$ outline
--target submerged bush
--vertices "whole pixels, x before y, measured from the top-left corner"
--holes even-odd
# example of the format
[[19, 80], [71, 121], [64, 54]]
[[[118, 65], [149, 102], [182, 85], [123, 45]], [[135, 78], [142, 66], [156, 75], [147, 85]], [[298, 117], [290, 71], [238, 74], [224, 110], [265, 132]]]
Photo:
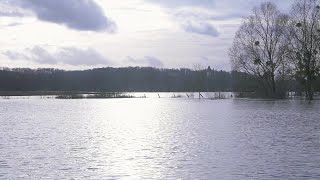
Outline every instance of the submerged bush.
[[100, 93], [87, 96], [87, 98], [92, 99], [101, 99], [116, 98], [133, 98], [133, 96], [132, 95], [128, 95], [123, 93], [117, 93], [113, 92], [111, 93]]
[[67, 94], [63, 95], [60, 95], [55, 98], [57, 99], [81, 99], [85, 98], [83, 95], [79, 94]]
[[135, 96], [125, 94], [123, 93], [117, 93], [111, 92], [113, 93], [101, 93], [93, 94], [85, 96], [81, 94], [66, 94], [57, 96], [56, 99], [101, 99], [118, 98], [132, 98]]
[[175, 95], [175, 93], [172, 97], [171, 95], [171, 98], [182, 98], [183, 96], [181, 94]]

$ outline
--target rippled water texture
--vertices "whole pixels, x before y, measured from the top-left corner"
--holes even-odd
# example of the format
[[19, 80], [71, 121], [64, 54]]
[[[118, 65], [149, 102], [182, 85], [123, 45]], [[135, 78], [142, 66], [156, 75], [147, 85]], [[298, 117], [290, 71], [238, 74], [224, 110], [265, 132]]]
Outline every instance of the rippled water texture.
[[72, 179], [143, 179], [249, 179], [320, 179], [320, 102], [290, 101], [210, 100], [170, 99], [144, 99], [70, 100], [40, 99], [2, 99], [0, 105], [0, 179]]

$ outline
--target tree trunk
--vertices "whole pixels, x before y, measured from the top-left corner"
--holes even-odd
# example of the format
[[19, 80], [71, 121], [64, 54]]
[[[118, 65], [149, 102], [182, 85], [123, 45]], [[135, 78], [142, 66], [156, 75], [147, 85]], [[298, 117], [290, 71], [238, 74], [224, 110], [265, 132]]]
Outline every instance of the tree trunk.
[[306, 93], [308, 100], [313, 100], [312, 84], [312, 76], [310, 64], [311, 62], [311, 52], [310, 54], [307, 58], [307, 64], [306, 71], [307, 69], [306, 73], [307, 77], [306, 84]]
[[276, 88], [275, 77], [273, 73], [271, 79], [272, 77], [271, 81], [272, 80], [271, 84], [272, 82], [272, 96], [275, 97], [276, 97]]
[[313, 100], [313, 95], [312, 84], [312, 80], [310, 75], [309, 75], [307, 80], [306, 95], [308, 99], [309, 100]]

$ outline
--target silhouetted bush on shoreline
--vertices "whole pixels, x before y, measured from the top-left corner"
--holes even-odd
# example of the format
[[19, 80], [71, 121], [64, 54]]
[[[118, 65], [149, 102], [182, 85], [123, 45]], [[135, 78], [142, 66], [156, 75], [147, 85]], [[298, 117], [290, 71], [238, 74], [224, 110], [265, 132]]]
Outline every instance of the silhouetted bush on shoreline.
[[109, 93], [101, 93], [85, 95], [81, 94], [68, 94], [60, 95], [56, 96], [56, 99], [103, 99], [120, 98], [134, 98], [134, 96], [125, 94], [124, 93], [120, 93], [112, 92], [113, 93], [107, 92]]
[[90, 95], [89, 95], [85, 98], [90, 99], [101, 99], [116, 98], [134, 98], [134, 96], [125, 94], [123, 93], [117, 93], [113, 92], [111, 93], [101, 93]]
[[56, 99], [84, 99], [85, 97], [83, 95], [79, 94], [63, 94], [65, 95], [60, 95], [56, 96]]

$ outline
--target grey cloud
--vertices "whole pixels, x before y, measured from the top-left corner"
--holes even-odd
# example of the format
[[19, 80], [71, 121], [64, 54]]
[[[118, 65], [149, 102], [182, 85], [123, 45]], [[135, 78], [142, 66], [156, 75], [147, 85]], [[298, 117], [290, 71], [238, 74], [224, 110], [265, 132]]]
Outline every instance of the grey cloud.
[[[184, 7], [200, 7], [208, 9], [220, 7], [227, 7], [227, 6], [232, 8], [235, 10], [240, 9], [244, 7], [251, 7], [260, 3], [265, 2], [265, 0], [146, 0], [146, 1], [163, 5], [164, 6], [171, 8]], [[268, 0], [275, 3], [284, 8], [287, 8], [294, 1], [292, 0], [280, 0], [282, 1], [276, 0]]]
[[218, 37], [220, 33], [218, 31], [214, 26], [208, 23], [201, 23], [197, 24], [191, 23], [189, 23], [183, 26], [183, 27], [186, 32], [194, 33], [197, 34], [206, 35], [214, 37]]
[[206, 21], [210, 20], [219, 21], [229, 20], [231, 19], [242, 18], [250, 14], [250, 11], [249, 11], [245, 13], [241, 12], [237, 12], [218, 14], [212, 14], [204, 12], [194, 12], [191, 10], [187, 11], [185, 10], [183, 11], [179, 11], [174, 14], [174, 16], [181, 18], [188, 18], [202, 20]]
[[19, 52], [17, 51], [6, 51], [1, 54], [6, 56], [12, 60], [26, 60], [35, 62], [39, 64], [52, 64], [50, 65], [59, 64], [63, 64], [76, 66], [81, 65], [93, 66], [98, 65], [108, 65], [109, 61], [103, 56], [93, 49], [80, 49], [71, 47], [61, 48], [54, 52], [49, 51], [45, 48], [39, 46], [35, 46], [35, 47], [23, 50]]
[[2, 53], [4, 55], [10, 59], [13, 60], [17, 60], [21, 59], [30, 60], [29, 56], [25, 55], [25, 54], [14, 51], [6, 51]]
[[125, 59], [125, 63], [130, 64], [128, 65], [143, 66], [159, 67], [163, 67], [164, 65], [162, 61], [154, 57], [149, 56], [145, 56], [145, 57], [140, 59], [136, 58], [133, 58], [129, 56]]
[[11, 23], [6, 26], [8, 27], [12, 27], [21, 25], [23, 23], [19, 23], [15, 22], [16, 23]]
[[193, 9], [184, 9], [182, 10], [177, 10], [173, 12], [175, 13], [172, 13], [175, 18], [184, 19], [191, 19], [202, 20], [206, 20], [210, 19], [211, 14], [205, 12], [193, 11]]
[[212, 19], [212, 14], [211, 14], [206, 11], [194, 11], [191, 9], [185, 9], [181, 10], [177, 10], [174, 12], [172, 14], [174, 18], [186, 32], [204, 35], [215, 37], [219, 36], [220, 34], [216, 28], [216, 27], [211, 24], [210, 22]]
[[250, 13], [243, 13], [239, 12], [237, 13], [231, 13], [219, 15], [213, 15], [209, 17], [209, 19], [217, 21], [221, 21], [233, 19], [242, 18], [248, 15]]
[[23, 24], [21, 23], [14, 22], [16, 23], [12, 23], [0, 26], [0, 28], [6, 28], [18, 26]]
[[0, 0], [0, 17], [4, 16], [5, 17], [22, 17], [27, 15], [27, 12], [26, 12], [22, 9], [15, 5], [15, 0]]
[[[212, 16], [212, 19], [217, 20], [221, 20], [235, 18], [241, 18], [250, 14], [253, 7], [258, 5], [261, 3], [265, 2], [265, 0], [160, 0], [146, 0], [146, 1], [158, 4], [160, 4], [168, 8], [176, 10], [177, 8], [184, 7], [193, 8], [195, 7], [204, 9], [208, 9], [210, 11], [217, 12], [221, 15]], [[278, 5], [280, 10], [286, 11], [291, 8], [291, 4], [295, 1], [291, 0], [271, 0], [269, 1], [273, 2]], [[196, 13], [193, 15], [196, 15], [197, 17]]]
[[164, 5], [164, 6], [172, 8], [188, 6], [208, 7], [213, 7], [215, 3], [215, 0], [160, 0], [147, 0], [147, 1]]
[[18, 12], [12, 12], [0, 11], [0, 18], [1, 16], [14, 17], [21, 17], [25, 15], [24, 13]]
[[92, 0], [11, 0], [12, 4], [21, 7], [21, 8], [30, 10], [36, 15], [39, 20], [60, 24], [64, 25], [72, 29], [87, 31], [105, 31], [114, 32], [116, 27], [115, 23], [108, 18], [106, 16], [101, 7], [96, 3]]
[[63, 48], [61, 52], [57, 55], [62, 59], [62, 62], [68, 62], [68, 64], [73, 65], [108, 65], [110, 62], [103, 56], [95, 50], [90, 48], [89, 49], [81, 50], [83, 49], [72, 48], [68, 47], [70, 48]]
[[[259, 4], [265, 0], [222, 0], [224, 1], [216, 0], [201, 0], [197, 1], [179, 0], [171, 0], [169, 1], [158, 1], [158, 3], [166, 4], [167, 7], [170, 8], [168, 12], [169, 12], [178, 24], [187, 32], [199, 34], [206, 35], [213, 37], [218, 37], [220, 34], [216, 27], [213, 25], [213, 21], [220, 21], [233, 20], [245, 17], [251, 14], [253, 7]], [[281, 2], [274, 0], [273, 1], [281, 7], [284, 8], [284, 7], [289, 8], [291, 3], [290, 0], [282, 0]], [[152, 0], [148, 0], [152, 2]], [[181, 7], [183, 8], [176, 8]]]

